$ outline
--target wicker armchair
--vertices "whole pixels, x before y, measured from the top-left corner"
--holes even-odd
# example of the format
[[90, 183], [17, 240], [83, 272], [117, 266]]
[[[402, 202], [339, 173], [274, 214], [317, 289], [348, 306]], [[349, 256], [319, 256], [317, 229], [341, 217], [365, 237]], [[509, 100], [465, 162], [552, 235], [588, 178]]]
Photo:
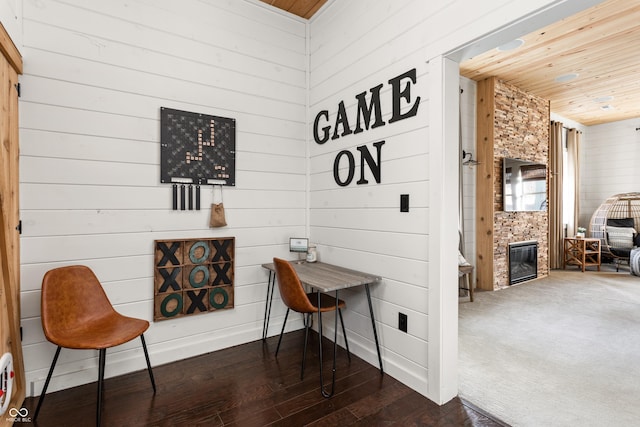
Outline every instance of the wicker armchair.
[[602, 257], [612, 259], [616, 265], [616, 272], [622, 262], [628, 263], [631, 250], [640, 245], [640, 238], [638, 233], [640, 226], [640, 193], [635, 192], [614, 195], [603, 202], [592, 216], [589, 227], [589, 236], [601, 239]]

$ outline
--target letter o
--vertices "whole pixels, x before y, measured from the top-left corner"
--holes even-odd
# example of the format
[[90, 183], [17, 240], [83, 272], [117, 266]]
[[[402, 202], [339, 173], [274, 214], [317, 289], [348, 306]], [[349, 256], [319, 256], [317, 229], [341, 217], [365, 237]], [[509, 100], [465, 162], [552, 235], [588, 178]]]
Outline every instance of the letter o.
[[[200, 288], [208, 284], [210, 277], [209, 271], [207, 267], [200, 265], [192, 269], [189, 275], [189, 284], [194, 288]], [[197, 277], [198, 272], [201, 272], [203, 275], [202, 279], [198, 282]]]
[[[211, 306], [217, 309], [221, 309], [225, 307], [228, 303], [229, 297], [225, 289], [217, 287], [219, 288], [214, 288], [210, 290], [209, 301]], [[223, 298], [222, 302], [217, 302], [215, 296], [221, 294]]]
[[[189, 254], [190, 259], [192, 263], [197, 264], [201, 264], [205, 262], [208, 258], [210, 254], [210, 249], [207, 243], [203, 241], [199, 241], [194, 243], [190, 249]], [[198, 248], [203, 248], [203, 253], [201, 257], [198, 257], [196, 252]]]
[[[346, 186], [350, 184], [354, 177], [355, 171], [355, 162], [353, 154], [346, 150], [344, 150], [339, 152], [334, 161], [333, 171], [334, 177], [335, 182], [340, 186]], [[349, 164], [348, 171], [348, 175], [345, 181], [340, 181], [339, 171], [340, 161], [343, 156], [346, 156]]]
[[[161, 304], [160, 310], [162, 315], [167, 318], [172, 317], [178, 314], [182, 311], [183, 305], [183, 300], [181, 294], [170, 294], [164, 298]], [[168, 308], [168, 303], [172, 300], [176, 300], [176, 305], [173, 310], [170, 311]]]

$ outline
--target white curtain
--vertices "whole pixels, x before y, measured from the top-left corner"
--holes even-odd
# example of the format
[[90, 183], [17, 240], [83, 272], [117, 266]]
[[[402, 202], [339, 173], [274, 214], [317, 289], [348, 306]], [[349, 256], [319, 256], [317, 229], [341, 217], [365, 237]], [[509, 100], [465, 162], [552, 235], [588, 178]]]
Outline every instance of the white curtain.
[[562, 265], [564, 232], [563, 213], [563, 153], [564, 149], [563, 144], [563, 126], [561, 122], [551, 121], [550, 131], [549, 164], [550, 169], [549, 178], [549, 260], [551, 269], [559, 269]]
[[579, 164], [579, 149], [581, 140], [582, 132], [576, 129], [569, 129], [567, 133], [567, 169], [564, 173], [565, 181], [572, 185], [573, 200], [569, 200], [569, 203], [573, 202], [572, 210], [573, 215], [568, 215], [567, 222], [567, 236], [575, 236], [579, 222], [579, 173], [580, 169]]

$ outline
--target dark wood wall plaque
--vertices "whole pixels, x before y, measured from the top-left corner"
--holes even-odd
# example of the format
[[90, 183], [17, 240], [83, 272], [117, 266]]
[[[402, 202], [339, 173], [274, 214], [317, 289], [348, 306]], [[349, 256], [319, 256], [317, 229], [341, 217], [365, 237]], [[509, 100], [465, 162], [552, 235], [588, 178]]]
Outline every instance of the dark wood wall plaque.
[[156, 240], [154, 251], [154, 320], [163, 320], [231, 308], [234, 306], [234, 266], [235, 238], [178, 239], [174, 240]]

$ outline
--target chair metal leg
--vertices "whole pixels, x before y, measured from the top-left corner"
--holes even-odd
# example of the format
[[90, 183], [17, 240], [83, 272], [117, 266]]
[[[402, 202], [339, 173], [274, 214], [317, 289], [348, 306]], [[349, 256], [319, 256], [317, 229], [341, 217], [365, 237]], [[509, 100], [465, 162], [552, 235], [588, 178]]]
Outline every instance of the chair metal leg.
[[97, 402], [96, 425], [98, 427], [101, 425], [101, 417], [102, 401], [103, 389], [104, 377], [106, 354], [106, 349], [99, 349], [99, 364], [98, 393]]
[[348, 356], [348, 360], [351, 361], [351, 357], [345, 328], [342, 314], [341, 309], [338, 308], [339, 316], [340, 316], [340, 320], [342, 327], [343, 335], [345, 342], [347, 352]]
[[275, 354], [276, 358], [277, 357], [279, 349], [283, 335], [290, 310], [289, 307], [286, 312], [284, 321], [280, 336], [278, 342]]
[[34, 415], [33, 420], [35, 421], [37, 418], [47, 390], [51, 377], [59, 355], [61, 350], [61, 346], [58, 346], [56, 351], [49, 371], [42, 391], [40, 396], [38, 402]]
[[146, 344], [143, 333], [140, 337], [141, 339], [143, 348], [150, 378], [154, 394], [156, 393], [156, 386], [152, 369]]

